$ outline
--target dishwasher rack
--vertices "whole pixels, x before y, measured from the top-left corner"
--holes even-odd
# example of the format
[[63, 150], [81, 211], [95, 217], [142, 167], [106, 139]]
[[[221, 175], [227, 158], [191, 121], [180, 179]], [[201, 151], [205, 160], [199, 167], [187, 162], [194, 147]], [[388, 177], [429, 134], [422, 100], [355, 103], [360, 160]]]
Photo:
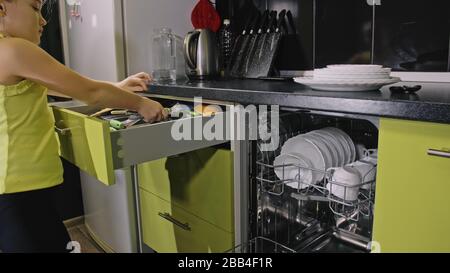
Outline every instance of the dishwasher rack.
[[[330, 208], [333, 213], [348, 220], [358, 221], [360, 215], [371, 217], [373, 212], [375, 183], [375, 180], [368, 181], [363, 177], [362, 181], [366, 181], [358, 184], [349, 186], [342, 181], [333, 180], [330, 171], [314, 169], [309, 167], [295, 164], [278, 165], [268, 164], [257, 160], [259, 171], [256, 179], [260, 184], [260, 190], [269, 194], [279, 196], [284, 194], [287, 184], [296, 183], [297, 186], [291, 196], [299, 200], [311, 200], [315, 201], [328, 202]], [[293, 167], [298, 169], [297, 174], [294, 179], [285, 179], [284, 177], [278, 178], [275, 174], [275, 169], [281, 169], [283, 175], [287, 167]], [[325, 178], [316, 184], [311, 184], [305, 183], [303, 177], [308, 172], [313, 172], [319, 174]], [[358, 195], [356, 200], [349, 200], [345, 198], [351, 194], [350, 192], [358, 191]], [[366, 175], [366, 176], [375, 171], [377, 166], [374, 163], [372, 168]], [[342, 199], [333, 194], [335, 192], [340, 192]]]
[[[304, 252], [369, 252], [371, 243], [376, 181], [376, 160], [370, 163], [372, 167], [362, 179], [360, 184], [349, 185], [342, 181], [333, 180], [333, 169], [315, 169], [308, 165], [289, 164], [283, 165], [276, 165], [275, 158], [280, 155], [282, 146], [290, 138], [316, 130], [328, 127], [336, 127], [346, 132], [355, 143], [362, 144], [366, 147], [368, 152], [376, 151], [378, 144], [378, 130], [375, 122], [359, 118], [329, 116], [321, 114], [296, 111], [298, 112], [281, 112], [279, 127], [279, 144], [273, 151], [263, 151], [261, 144], [268, 143], [261, 139], [254, 142], [250, 186], [252, 190], [250, 220], [251, 226], [249, 236], [250, 240], [229, 251], [232, 252], [248, 252], [252, 253], [269, 252], [281, 253]], [[359, 160], [367, 155], [360, 155]]]

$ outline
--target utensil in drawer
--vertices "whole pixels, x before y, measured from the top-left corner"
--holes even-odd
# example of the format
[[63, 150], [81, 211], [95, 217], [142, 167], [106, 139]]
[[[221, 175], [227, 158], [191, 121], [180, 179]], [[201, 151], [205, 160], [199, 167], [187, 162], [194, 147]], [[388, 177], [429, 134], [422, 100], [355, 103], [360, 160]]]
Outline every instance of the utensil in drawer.
[[110, 108], [107, 108], [103, 109], [89, 116], [92, 117], [97, 117], [101, 116], [101, 115], [112, 111], [114, 109]]
[[142, 116], [138, 114], [133, 114], [135, 115], [131, 115], [126, 121], [122, 122], [126, 128], [128, 128], [134, 125], [135, 125], [140, 122], [143, 121], [143, 117]]
[[112, 119], [112, 120], [109, 121], [110, 126], [115, 129], [118, 130], [124, 129], [126, 128], [124, 124], [121, 121]]
[[110, 114], [113, 115], [128, 115], [132, 113], [134, 113], [127, 110], [112, 110]]

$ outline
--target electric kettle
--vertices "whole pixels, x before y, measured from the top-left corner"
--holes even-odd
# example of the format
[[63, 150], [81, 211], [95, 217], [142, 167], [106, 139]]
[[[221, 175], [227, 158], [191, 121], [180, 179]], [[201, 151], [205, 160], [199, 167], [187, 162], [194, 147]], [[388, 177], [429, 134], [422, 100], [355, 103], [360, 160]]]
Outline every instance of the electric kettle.
[[186, 66], [186, 74], [189, 79], [198, 80], [210, 79], [218, 76], [219, 72], [218, 43], [217, 44], [216, 34], [208, 29], [198, 29], [188, 33], [185, 38], [184, 43], [184, 54]]

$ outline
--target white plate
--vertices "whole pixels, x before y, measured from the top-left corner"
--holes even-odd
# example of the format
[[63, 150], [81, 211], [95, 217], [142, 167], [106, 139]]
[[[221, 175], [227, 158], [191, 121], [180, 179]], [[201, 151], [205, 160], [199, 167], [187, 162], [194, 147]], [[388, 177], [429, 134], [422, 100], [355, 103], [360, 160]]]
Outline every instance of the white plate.
[[325, 79], [328, 80], [342, 79], [343, 80], [379, 80], [390, 79], [390, 73], [340, 73], [321, 71], [315, 71], [314, 74], [314, 79], [321, 80]]
[[[279, 179], [283, 180], [288, 179], [297, 181], [288, 182], [284, 184], [295, 189], [301, 189], [306, 188], [313, 183], [312, 171], [308, 169], [311, 168], [311, 162], [307, 159], [301, 155], [297, 153], [292, 153], [290, 154], [282, 154], [275, 158], [274, 162], [274, 166], [289, 165], [294, 165], [287, 167], [279, 167], [274, 169], [275, 173]], [[302, 166], [304, 168], [298, 168]]]
[[315, 69], [313, 75], [323, 75], [321, 74], [330, 75], [339, 75], [343, 74], [360, 75], [373, 75], [371, 74], [377, 75], [381, 75], [379, 74], [386, 75], [390, 75], [391, 71], [391, 69], [387, 68], [385, 68], [377, 70], [363, 70], [343, 69], [338, 69], [325, 68], [321, 69]]
[[340, 130], [334, 130], [338, 128], [331, 127], [330, 127], [322, 129], [329, 132], [335, 136], [342, 146], [344, 150], [344, 165], [352, 162], [351, 157], [352, 159], [352, 153], [351, 148], [349, 144], [344, 136], [341, 132]]
[[337, 64], [335, 65], [328, 65], [326, 69], [328, 69], [338, 71], [359, 71], [363, 72], [372, 71], [391, 71], [391, 68], [384, 68], [383, 66], [379, 65], [361, 65], [341, 64]]
[[319, 131], [315, 130], [308, 133], [308, 134], [313, 135], [321, 139], [328, 149], [330, 153], [331, 159], [331, 167], [335, 167], [338, 166], [339, 160], [338, 150], [337, 149], [332, 142], [330, 142], [328, 137], [324, 135]]
[[338, 157], [338, 161], [335, 167], [341, 167], [345, 164], [346, 158], [346, 153], [345, 148], [341, 141], [331, 132], [323, 129], [319, 130], [316, 131], [320, 132], [325, 138], [327, 138], [329, 143], [331, 143], [334, 148], [335, 148], [337, 157]]
[[314, 79], [321, 80], [356, 80], [354, 79], [363, 80], [379, 80], [388, 79], [391, 77], [388, 75], [359, 75], [347, 74], [343, 74], [341, 75], [316, 75], [315, 74]]
[[308, 134], [304, 134], [303, 137], [311, 141], [320, 149], [321, 153], [324, 158], [325, 162], [325, 169], [331, 168], [333, 164], [332, 153], [327, 146], [327, 145], [324, 140], [321, 139], [321, 138], [314, 134], [306, 133]]
[[347, 133], [342, 130], [338, 128], [332, 127], [328, 127], [328, 129], [333, 131], [333, 129], [337, 133], [343, 136], [350, 150], [350, 162], [347, 162], [347, 164], [355, 161], [356, 159], [356, 150], [355, 145], [353, 141]]
[[284, 143], [284, 144], [281, 150], [281, 154], [287, 154], [296, 153], [300, 154], [305, 158], [309, 160], [313, 169], [318, 170], [313, 172], [313, 182], [321, 181], [324, 177], [325, 167], [325, 160], [319, 148], [314, 143], [300, 135], [289, 139]]
[[328, 91], [344, 91], [348, 92], [363, 91], [371, 91], [378, 90], [385, 85], [393, 84], [401, 81], [401, 79], [397, 77], [391, 77], [390, 79], [382, 80], [359, 80], [355, 79], [349, 80], [338, 79], [334, 80], [320, 80], [309, 77], [298, 77], [293, 80], [298, 83], [306, 85], [315, 90]]

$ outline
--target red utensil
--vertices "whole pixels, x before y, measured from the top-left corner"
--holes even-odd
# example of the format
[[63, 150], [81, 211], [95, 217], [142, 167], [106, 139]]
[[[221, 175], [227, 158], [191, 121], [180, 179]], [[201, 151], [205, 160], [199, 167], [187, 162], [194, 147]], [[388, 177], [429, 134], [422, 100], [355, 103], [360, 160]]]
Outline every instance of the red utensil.
[[194, 28], [199, 29], [209, 29], [214, 32], [218, 31], [221, 25], [221, 19], [218, 13], [212, 4], [207, 0], [200, 0], [198, 4], [194, 8], [191, 15], [191, 20]]

